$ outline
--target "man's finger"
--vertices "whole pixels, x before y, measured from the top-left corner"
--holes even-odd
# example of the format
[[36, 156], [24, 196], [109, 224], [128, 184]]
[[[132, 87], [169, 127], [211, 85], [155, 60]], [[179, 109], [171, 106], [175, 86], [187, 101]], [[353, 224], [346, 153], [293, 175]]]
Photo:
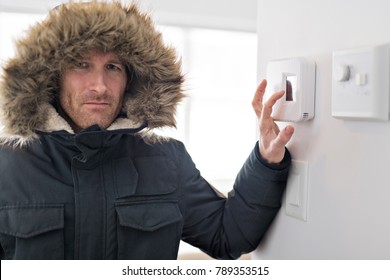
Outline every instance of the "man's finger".
[[264, 104], [261, 116], [264, 120], [271, 118], [272, 110], [272, 109], [275, 104], [284, 94], [284, 90], [281, 90], [281, 91], [274, 93]]
[[264, 93], [267, 85], [267, 81], [265, 79], [261, 81], [261, 82], [257, 88], [254, 97], [252, 101], [252, 106], [254, 109], [258, 117], [260, 117], [262, 109]]

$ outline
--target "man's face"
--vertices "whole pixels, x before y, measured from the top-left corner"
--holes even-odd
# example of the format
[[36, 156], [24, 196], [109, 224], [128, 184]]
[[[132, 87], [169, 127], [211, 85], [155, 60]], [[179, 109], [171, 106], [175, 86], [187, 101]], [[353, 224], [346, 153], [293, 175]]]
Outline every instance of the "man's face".
[[66, 70], [61, 80], [60, 95], [60, 105], [70, 118], [72, 128], [77, 132], [90, 126], [96, 124], [103, 128], [107, 128], [117, 117], [121, 109], [127, 80], [125, 68], [115, 53], [111, 52], [106, 53], [102, 52], [92, 51], [89, 56], [72, 67]]

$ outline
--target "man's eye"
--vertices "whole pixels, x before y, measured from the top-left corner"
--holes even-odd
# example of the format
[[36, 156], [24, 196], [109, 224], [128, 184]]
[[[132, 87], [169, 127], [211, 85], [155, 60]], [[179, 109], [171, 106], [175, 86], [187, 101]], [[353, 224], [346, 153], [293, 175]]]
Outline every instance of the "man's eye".
[[80, 63], [76, 63], [75, 68], [84, 69], [88, 68], [89, 66], [90, 65], [86, 62], [78, 62]]
[[118, 71], [122, 71], [123, 67], [121, 65], [111, 64], [107, 64], [107, 69], [112, 70]]

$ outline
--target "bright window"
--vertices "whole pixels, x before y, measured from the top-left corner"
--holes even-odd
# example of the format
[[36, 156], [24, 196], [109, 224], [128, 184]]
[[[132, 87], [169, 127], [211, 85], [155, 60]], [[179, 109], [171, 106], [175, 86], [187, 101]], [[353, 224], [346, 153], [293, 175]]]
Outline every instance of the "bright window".
[[186, 77], [186, 83], [185, 87], [188, 97], [179, 109], [177, 131], [164, 131], [164, 134], [171, 135], [183, 141], [204, 177], [217, 188], [224, 192], [229, 191], [240, 168], [254, 146], [256, 138], [256, 118], [251, 106], [252, 98], [256, 88], [256, 34], [230, 31], [199, 29], [186, 29], [175, 27], [160, 27], [166, 41], [176, 47], [183, 61], [183, 66]]
[[0, 64], [3, 64], [6, 59], [14, 54], [14, 41], [20, 37], [29, 27], [33, 23], [44, 18], [44, 15], [38, 14], [11, 13], [0, 13], [0, 40], [1, 44], [0, 49]]

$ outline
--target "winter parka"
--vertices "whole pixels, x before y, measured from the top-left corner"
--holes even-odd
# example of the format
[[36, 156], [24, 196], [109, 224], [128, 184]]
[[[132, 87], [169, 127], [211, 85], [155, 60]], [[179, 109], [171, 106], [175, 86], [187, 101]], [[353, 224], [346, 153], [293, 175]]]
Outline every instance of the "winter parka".
[[[280, 165], [269, 165], [261, 158], [257, 144], [239, 172], [232, 190], [226, 198], [213, 188], [201, 175], [181, 141], [154, 136], [153, 128], [175, 126], [175, 107], [183, 98], [181, 69], [174, 50], [164, 44], [148, 15], [141, 13], [134, 4], [106, 3], [93, 2], [65, 4], [51, 11], [47, 18], [30, 29], [26, 36], [17, 42], [17, 53], [4, 65], [0, 85], [0, 109], [2, 129], [0, 139], [0, 259], [176, 259], [180, 240], [190, 243], [215, 258], [233, 259], [256, 248], [279, 210], [290, 163], [289, 152]], [[58, 107], [59, 81], [65, 69], [79, 60], [91, 50], [114, 51], [123, 62], [130, 77], [126, 90], [122, 112], [110, 127], [103, 129], [94, 125], [75, 134]]]

